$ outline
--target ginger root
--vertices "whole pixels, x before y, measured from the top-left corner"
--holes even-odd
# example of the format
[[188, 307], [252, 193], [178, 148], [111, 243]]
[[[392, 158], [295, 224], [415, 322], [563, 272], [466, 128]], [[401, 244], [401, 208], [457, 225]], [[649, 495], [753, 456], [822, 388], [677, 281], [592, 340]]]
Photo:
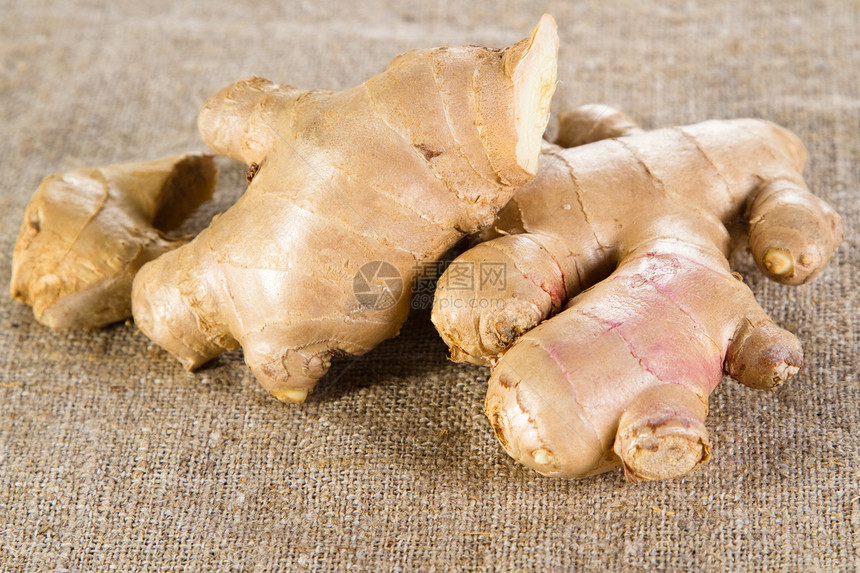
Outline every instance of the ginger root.
[[[841, 219], [828, 205], [808, 191], [801, 176], [807, 153], [796, 135], [769, 122], [749, 119], [711, 122], [646, 132], [613, 113], [586, 107], [561, 119], [560, 135], [567, 143], [631, 134], [567, 149], [546, 143], [537, 179], [517, 192], [485, 239], [453, 262], [438, 283], [432, 318], [455, 360], [492, 364], [485, 409], [500, 442], [510, 455], [530, 468], [548, 476], [585, 477], [622, 465], [629, 480], [662, 479], [684, 475], [711, 456], [704, 420], [709, 396], [725, 374], [752, 388], [771, 389], [797, 373], [804, 357], [797, 337], [773, 324], [742, 280], [731, 272], [727, 257], [744, 236], [760, 269], [775, 281], [793, 285], [806, 283], [823, 268], [844, 234]], [[453, 275], [463, 264], [475, 269], [474, 289], [453, 288]], [[492, 281], [481, 270], [492, 266], [505, 272]]]
[[196, 207], [212, 196], [216, 172], [211, 155], [190, 154], [147, 162], [119, 164], [95, 168], [83, 168], [46, 177], [29, 201], [14, 250], [11, 292], [13, 297], [33, 307], [35, 319], [53, 329], [100, 327], [130, 317], [132, 278], [143, 264], [185, 243], [185, 237], [169, 238], [162, 233], [178, 227]]
[[264, 387], [278, 399], [302, 402], [336, 356], [362, 354], [397, 333], [409, 310], [409, 286], [423, 264], [437, 259], [461, 237], [488, 225], [517, 188], [534, 177], [556, 77], [557, 37], [553, 19], [545, 15], [529, 37], [504, 50], [466, 47], [412, 51], [394, 58], [387, 70], [355, 88], [343, 92], [305, 91], [256, 78], [240, 81], [220, 91], [206, 102], [198, 121], [202, 137], [213, 150], [249, 164], [249, 188], [242, 198], [189, 244], [145, 265], [134, 281], [133, 310], [136, 324], [146, 335], [176, 356], [187, 368], [194, 369], [223, 352], [241, 346], [248, 366]]

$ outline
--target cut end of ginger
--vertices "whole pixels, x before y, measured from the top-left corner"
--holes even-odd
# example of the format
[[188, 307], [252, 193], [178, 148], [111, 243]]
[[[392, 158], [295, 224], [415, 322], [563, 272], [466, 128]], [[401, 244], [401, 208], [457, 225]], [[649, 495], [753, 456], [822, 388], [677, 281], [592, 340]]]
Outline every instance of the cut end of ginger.
[[631, 481], [650, 480], [662, 480], [675, 478], [688, 474], [708, 457], [707, 445], [700, 439], [691, 439], [687, 436], [677, 435], [668, 435], [657, 438], [653, 437], [644, 444], [638, 443], [630, 448], [623, 459], [627, 476]]
[[764, 254], [764, 265], [768, 272], [779, 277], [789, 277], [795, 270], [794, 259], [791, 253], [785, 250], [776, 248], [768, 248]]
[[550, 113], [550, 103], [556, 86], [558, 41], [556, 22], [550, 15], [544, 15], [534, 30], [524, 54], [514, 69], [512, 77], [514, 84], [514, 111], [516, 115], [516, 129], [518, 136], [516, 151], [518, 164], [529, 174], [536, 174], [542, 138], [548, 122]]

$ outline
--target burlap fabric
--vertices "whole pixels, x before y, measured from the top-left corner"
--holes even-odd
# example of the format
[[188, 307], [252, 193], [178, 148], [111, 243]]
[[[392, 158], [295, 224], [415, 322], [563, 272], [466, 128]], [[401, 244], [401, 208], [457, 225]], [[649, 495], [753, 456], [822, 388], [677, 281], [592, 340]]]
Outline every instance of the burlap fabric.
[[[450, 363], [425, 311], [414, 314], [401, 335], [367, 356], [338, 363], [304, 407], [288, 407], [270, 398], [250, 376], [236, 352], [191, 375], [126, 323], [95, 332], [52, 332], [34, 322], [30, 309], [6, 298], [0, 302], [0, 571], [84, 571], [517, 570], [828, 571], [860, 569], [860, 281], [860, 216], [860, 4], [855, 0], [803, 2], [454, 2], [308, 1], [259, 3], [213, 0], [194, 6], [171, 2], [5, 1], [0, 12], [0, 284], [9, 284], [12, 249], [25, 204], [44, 175], [77, 166], [153, 158], [204, 148], [194, 126], [203, 99], [233, 80], [254, 74], [304, 87], [347, 88], [380, 71], [395, 54], [411, 48], [464, 43], [504, 46], [525, 35], [545, 10], [558, 19], [562, 44], [555, 110], [588, 102], [609, 102], [651, 127], [722, 117], [759, 116], [795, 129], [810, 148], [807, 182], [846, 217], [847, 235], [829, 269], [808, 287], [784, 288], [762, 280], [742, 254], [735, 263], [777, 322], [799, 334], [808, 360], [797, 379], [773, 393], [758, 393], [726, 380], [713, 396], [710, 418], [715, 458], [688, 478], [662, 483], [627, 484], [619, 472], [579, 481], [545, 479], [514, 464], [498, 446], [481, 411], [487, 370]], [[218, 198], [189, 228], [227, 206], [244, 188], [241, 165], [223, 160]]]

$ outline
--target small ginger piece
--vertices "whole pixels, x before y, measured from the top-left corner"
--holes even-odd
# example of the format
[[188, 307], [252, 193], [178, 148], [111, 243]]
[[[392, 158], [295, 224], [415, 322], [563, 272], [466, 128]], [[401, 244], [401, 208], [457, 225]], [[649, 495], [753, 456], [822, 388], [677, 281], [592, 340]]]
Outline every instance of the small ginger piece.
[[[771, 389], [796, 374], [804, 355], [797, 337], [774, 324], [729, 266], [731, 248], [745, 238], [760, 270], [779, 283], [804, 284], [820, 272], [843, 237], [843, 222], [830, 206], [809, 192], [801, 176], [807, 153], [799, 139], [788, 130], [761, 120], [714, 121], [644, 133], [624, 116], [591, 105], [561, 118], [560, 135], [565, 142], [595, 142], [566, 149], [546, 143], [537, 179], [517, 192], [482, 242], [456, 259], [438, 282], [432, 318], [455, 360], [492, 365], [485, 409], [500, 442], [513, 458], [548, 476], [583, 477], [621, 466], [630, 480], [663, 479], [685, 475], [712, 455], [704, 420], [709, 396], [725, 374], [752, 388]], [[452, 288], [448, 273], [460, 266], [505, 269], [499, 280], [475, 280], [474, 289]]]
[[363, 354], [398, 332], [410, 308], [409, 286], [424, 264], [434, 261], [462, 237], [488, 225], [517, 188], [534, 178], [556, 78], [557, 36], [553, 18], [545, 15], [530, 36], [503, 51], [472, 46], [412, 51], [396, 57], [384, 72], [346, 92], [306, 91], [256, 78], [239, 81], [209, 98], [197, 121], [204, 140], [211, 149], [247, 163], [249, 186], [243, 197], [190, 243], [144, 266], [134, 282], [133, 305], [135, 322], [147, 336], [176, 356], [187, 368], [194, 369], [223, 352], [241, 346], [248, 366], [265, 388], [278, 399], [302, 403], [336, 356]]
[[131, 316], [131, 290], [133, 277], [143, 264], [185, 243], [187, 239], [166, 237], [164, 233], [178, 227], [196, 207], [211, 197], [214, 189], [216, 172], [211, 154], [190, 154], [153, 161], [77, 169], [48, 176], [41, 183], [28, 204], [14, 250], [11, 292], [13, 297], [33, 307], [35, 319], [53, 329], [101, 327]]

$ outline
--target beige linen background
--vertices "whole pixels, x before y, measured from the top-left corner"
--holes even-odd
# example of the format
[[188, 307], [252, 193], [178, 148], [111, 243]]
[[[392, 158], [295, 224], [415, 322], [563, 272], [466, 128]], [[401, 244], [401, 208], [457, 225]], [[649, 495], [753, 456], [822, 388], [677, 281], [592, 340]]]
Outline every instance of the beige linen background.
[[[800, 335], [808, 360], [797, 379], [773, 393], [758, 393], [726, 380], [713, 397], [709, 420], [716, 457], [689, 477], [664, 483], [627, 484], [618, 472], [580, 481], [545, 479], [514, 464], [497, 445], [482, 410], [486, 369], [450, 363], [425, 311], [415, 313], [399, 336], [364, 357], [338, 362], [304, 407], [286, 406], [270, 398], [250, 376], [236, 352], [191, 375], [127, 323], [94, 332], [51, 332], [34, 321], [29, 308], [0, 296], [0, 571], [299, 571], [303, 570], [672, 571], [830, 571], [860, 569], [860, 250], [860, 2], [849, 0], [765, 2], [725, 1], [498, 2], [360, 1], [203, 2], [66, 0], [18, 2], [0, 0], [0, 283], [8, 286], [13, 244], [26, 203], [43, 176], [62, 169], [158, 157], [203, 148], [194, 124], [204, 98], [233, 80], [254, 74], [303, 87], [348, 88], [381, 71], [394, 55], [411, 48], [464, 43], [504, 46], [525, 35], [545, 10], [557, 18], [562, 43], [555, 111], [592, 101], [620, 107], [649, 127], [746, 116], [769, 118], [796, 131], [810, 148], [807, 182], [843, 213], [847, 236], [826, 273], [809, 286], [788, 289], [762, 280], [743, 253], [735, 263], [776, 321]], [[241, 165], [223, 160], [218, 197], [188, 228], [199, 228], [214, 212], [225, 209], [244, 189]]]

